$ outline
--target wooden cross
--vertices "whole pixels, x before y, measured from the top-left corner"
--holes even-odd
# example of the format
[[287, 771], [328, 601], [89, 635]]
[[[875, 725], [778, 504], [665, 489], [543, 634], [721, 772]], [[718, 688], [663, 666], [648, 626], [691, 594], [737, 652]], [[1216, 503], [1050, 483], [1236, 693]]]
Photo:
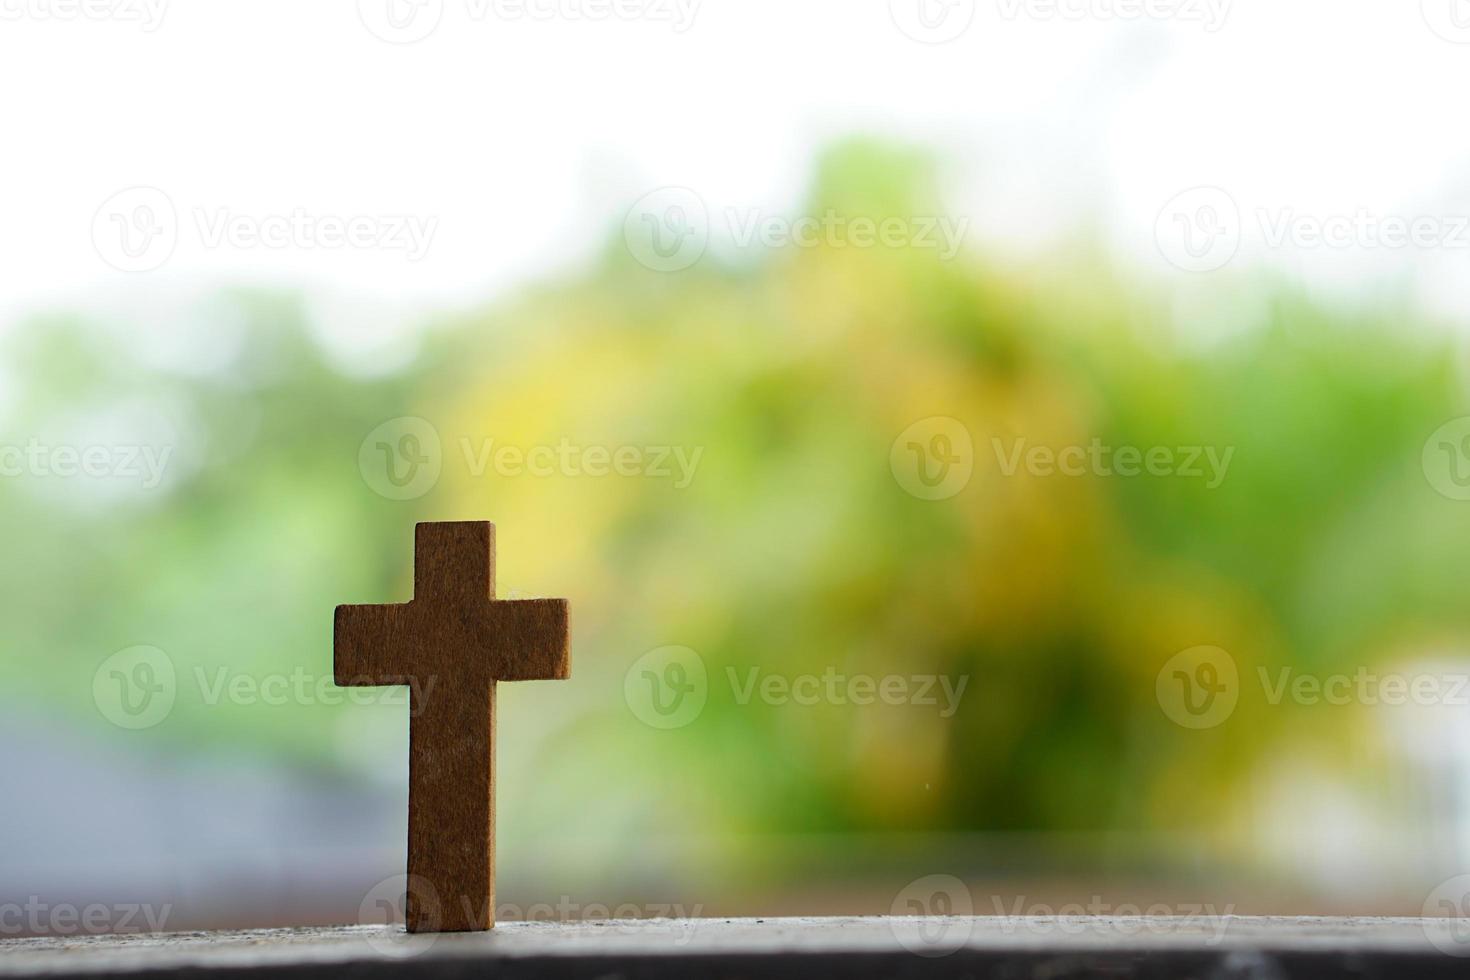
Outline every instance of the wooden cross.
[[407, 926], [411, 932], [478, 931], [494, 926], [494, 712], [497, 681], [567, 679], [570, 671], [567, 599], [495, 600], [494, 527], [490, 522], [420, 523], [416, 526], [413, 600], [405, 604], [337, 606], [334, 627], [334, 674], [339, 686], [410, 685], [410, 765]]

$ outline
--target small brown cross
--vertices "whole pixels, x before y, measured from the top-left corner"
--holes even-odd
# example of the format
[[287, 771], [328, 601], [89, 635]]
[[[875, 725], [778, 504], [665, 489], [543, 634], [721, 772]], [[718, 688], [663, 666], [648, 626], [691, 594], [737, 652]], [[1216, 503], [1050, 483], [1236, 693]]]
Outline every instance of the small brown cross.
[[495, 601], [494, 526], [488, 522], [420, 523], [416, 526], [413, 600], [405, 604], [337, 606], [334, 627], [334, 674], [339, 686], [411, 685], [407, 929], [412, 932], [477, 931], [494, 927], [494, 712], [497, 681], [567, 679], [570, 671], [568, 604], [566, 599]]

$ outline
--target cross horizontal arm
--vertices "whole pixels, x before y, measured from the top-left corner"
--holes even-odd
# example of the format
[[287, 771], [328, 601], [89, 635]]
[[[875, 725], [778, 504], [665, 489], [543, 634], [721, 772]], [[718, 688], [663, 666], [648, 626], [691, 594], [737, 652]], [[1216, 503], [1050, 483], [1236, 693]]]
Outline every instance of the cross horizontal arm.
[[402, 656], [406, 642], [410, 644], [414, 631], [411, 612], [407, 604], [381, 604], [377, 605], [341, 605], [336, 608], [334, 618], [334, 680], [338, 686], [376, 686], [409, 684], [414, 665]]
[[569, 608], [566, 599], [542, 599], [495, 601], [485, 600], [462, 607], [449, 607], [417, 600], [404, 604], [338, 606], [334, 626], [334, 669], [336, 684], [343, 686], [401, 685], [435, 676], [458, 683], [564, 679], [570, 674]]
[[486, 626], [487, 639], [493, 652], [491, 669], [496, 680], [506, 681], [567, 679], [570, 675], [570, 653], [568, 600], [559, 598], [497, 601], [488, 605], [490, 621]]

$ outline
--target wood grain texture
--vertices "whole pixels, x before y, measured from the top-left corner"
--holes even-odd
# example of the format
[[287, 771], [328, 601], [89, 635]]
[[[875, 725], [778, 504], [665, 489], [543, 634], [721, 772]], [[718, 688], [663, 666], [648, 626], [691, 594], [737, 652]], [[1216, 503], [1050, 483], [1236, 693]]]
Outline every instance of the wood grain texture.
[[498, 681], [565, 679], [570, 675], [569, 615], [566, 599], [495, 600], [495, 527], [489, 522], [420, 523], [416, 528], [413, 599], [405, 604], [337, 606], [334, 627], [334, 675], [340, 686], [410, 685], [410, 783], [406, 913], [408, 929], [414, 932], [478, 931], [494, 926], [494, 718]]

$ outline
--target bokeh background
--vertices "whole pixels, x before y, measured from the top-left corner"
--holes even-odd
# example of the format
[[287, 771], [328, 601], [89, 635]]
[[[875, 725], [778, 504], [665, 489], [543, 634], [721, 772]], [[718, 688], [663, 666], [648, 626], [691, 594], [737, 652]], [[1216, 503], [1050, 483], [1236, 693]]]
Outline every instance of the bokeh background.
[[[1418, 914], [1440, 883], [1470, 870], [1470, 433], [1466, 349], [1470, 135], [1461, 124], [1470, 36], [1450, 3], [1179, 3], [1171, 16], [1120, 17], [1107, 5], [839, 3], [644, 3], [601, 19], [566, 4], [530, 16], [476, 4], [119, 3], [95, 18], [18, 5], [0, 26], [6, 180], [0, 183], [0, 521], [7, 560], [0, 562], [0, 901], [7, 909], [146, 902], [174, 928], [358, 922], [404, 863], [409, 709], [399, 691], [348, 704], [330, 687], [332, 607], [409, 598], [414, 522], [489, 518], [498, 524], [500, 595], [571, 597], [575, 666], [570, 682], [502, 685], [499, 695], [499, 900], [508, 919], [544, 903], [577, 918], [630, 902], [639, 915], [906, 912], [916, 878], [954, 875], [981, 914], [1095, 902], [1258, 912]], [[361, 218], [360, 240], [312, 237]], [[1395, 245], [1394, 222], [1423, 233]]]

